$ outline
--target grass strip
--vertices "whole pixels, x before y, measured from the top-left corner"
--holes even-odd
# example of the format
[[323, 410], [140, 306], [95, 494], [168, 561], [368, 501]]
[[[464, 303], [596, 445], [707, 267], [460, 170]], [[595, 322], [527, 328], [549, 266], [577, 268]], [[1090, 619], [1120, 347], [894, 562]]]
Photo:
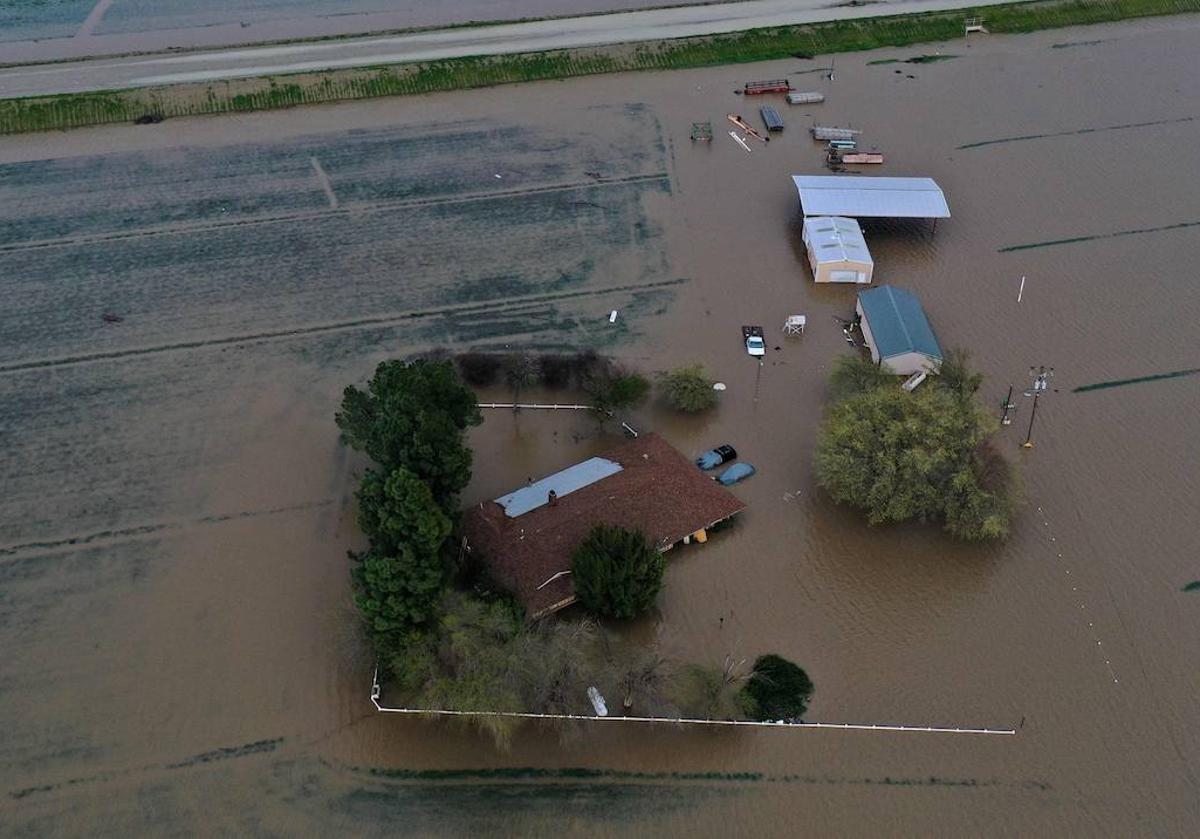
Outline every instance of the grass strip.
[[1200, 0], [1042, 0], [1030, 2], [917, 14], [842, 20], [631, 45], [456, 59], [233, 81], [0, 100], [0, 135], [135, 121], [150, 115], [163, 118], [256, 111], [394, 95], [410, 95], [626, 71], [679, 69], [904, 46], [962, 38], [964, 17], [982, 16], [991, 33], [1015, 33], [1152, 16], [1200, 12]]

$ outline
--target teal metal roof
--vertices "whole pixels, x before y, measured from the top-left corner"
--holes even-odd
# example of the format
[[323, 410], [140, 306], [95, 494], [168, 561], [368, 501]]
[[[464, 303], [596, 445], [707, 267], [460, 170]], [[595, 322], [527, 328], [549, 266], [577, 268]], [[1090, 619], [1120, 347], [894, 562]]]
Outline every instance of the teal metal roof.
[[859, 293], [858, 297], [865, 317], [868, 322], [879, 355], [885, 359], [909, 352], [919, 352], [939, 361], [944, 357], [917, 296], [908, 291], [888, 285], [883, 285]]

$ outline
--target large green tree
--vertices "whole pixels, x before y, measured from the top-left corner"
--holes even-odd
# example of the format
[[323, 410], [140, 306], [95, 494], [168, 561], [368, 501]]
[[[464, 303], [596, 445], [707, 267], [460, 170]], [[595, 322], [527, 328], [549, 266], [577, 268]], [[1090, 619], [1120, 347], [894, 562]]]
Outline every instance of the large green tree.
[[428, 486], [410, 472], [401, 468], [393, 470], [386, 478], [376, 471], [368, 471], [358, 493], [360, 526], [371, 541], [371, 547], [358, 557], [352, 574], [356, 589], [356, 602], [380, 646], [387, 646], [396, 636], [425, 626], [434, 614], [444, 585], [444, 574], [440, 550], [451, 529], [451, 522], [435, 501]]
[[818, 439], [815, 463], [818, 480], [835, 500], [863, 509], [872, 525], [913, 519], [941, 521], [953, 535], [970, 539], [998, 538], [1008, 534], [1010, 473], [1005, 462], [990, 449], [987, 440], [996, 422], [982, 411], [971, 395], [978, 382], [960, 368], [949, 385], [934, 380], [911, 394], [901, 390], [895, 377], [877, 378], [857, 363], [839, 365], [831, 381], [835, 392], [843, 396], [829, 408]]
[[572, 557], [572, 581], [578, 601], [590, 612], [600, 616], [624, 619], [636, 616], [650, 607], [661, 590], [665, 561], [661, 553], [649, 544], [642, 533], [612, 526], [600, 525], [593, 529]]
[[448, 512], [456, 510], [458, 494], [470, 479], [472, 456], [464, 440], [465, 429], [482, 422], [475, 395], [460, 379], [452, 363], [447, 360], [420, 359], [412, 361], [388, 361], [380, 364], [365, 389], [347, 386], [336, 420], [346, 442], [351, 446], [364, 452], [388, 473], [398, 468], [404, 468], [428, 484], [437, 502]]

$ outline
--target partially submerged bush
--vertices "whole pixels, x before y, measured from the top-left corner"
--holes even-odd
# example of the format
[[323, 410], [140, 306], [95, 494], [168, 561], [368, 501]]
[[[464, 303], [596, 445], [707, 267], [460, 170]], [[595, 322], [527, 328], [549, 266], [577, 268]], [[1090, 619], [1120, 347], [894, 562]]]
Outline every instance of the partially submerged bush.
[[593, 615], [623, 619], [632, 618], [648, 609], [654, 602], [661, 588], [665, 564], [663, 556], [649, 543], [641, 532], [599, 524], [575, 551], [572, 562], [572, 581], [578, 601]]
[[541, 357], [541, 381], [547, 387], [553, 389], [562, 389], [568, 387], [571, 383], [573, 368], [572, 359], [563, 355], [549, 354]]
[[496, 354], [472, 352], [457, 355], [457, 363], [460, 374], [467, 383], [475, 387], [487, 387], [496, 383], [503, 363], [503, 357]]
[[775, 654], [761, 656], [755, 661], [750, 677], [743, 690], [748, 700], [747, 707], [751, 717], [760, 720], [799, 720], [805, 712], [813, 691], [813, 684], [803, 669], [794, 663]]
[[714, 382], [706, 376], [702, 365], [694, 365], [680, 368], [660, 375], [659, 386], [669, 404], [677, 410], [689, 413], [697, 413], [712, 407], [717, 401], [717, 394], [713, 387]]

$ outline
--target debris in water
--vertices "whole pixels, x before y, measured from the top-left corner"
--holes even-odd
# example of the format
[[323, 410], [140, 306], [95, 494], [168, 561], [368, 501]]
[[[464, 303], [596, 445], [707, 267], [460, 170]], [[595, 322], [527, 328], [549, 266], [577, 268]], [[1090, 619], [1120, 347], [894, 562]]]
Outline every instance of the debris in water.
[[610, 324], [616, 322], [618, 315], [618, 310], [615, 309], [610, 312], [609, 321]]
[[111, 323], [121, 323], [124, 319], [123, 317], [113, 313], [106, 312], [101, 315], [102, 322]]
[[1193, 581], [1184, 586], [1182, 590], [1186, 592], [1200, 591], [1200, 580], [1196, 580], [1198, 581]]

